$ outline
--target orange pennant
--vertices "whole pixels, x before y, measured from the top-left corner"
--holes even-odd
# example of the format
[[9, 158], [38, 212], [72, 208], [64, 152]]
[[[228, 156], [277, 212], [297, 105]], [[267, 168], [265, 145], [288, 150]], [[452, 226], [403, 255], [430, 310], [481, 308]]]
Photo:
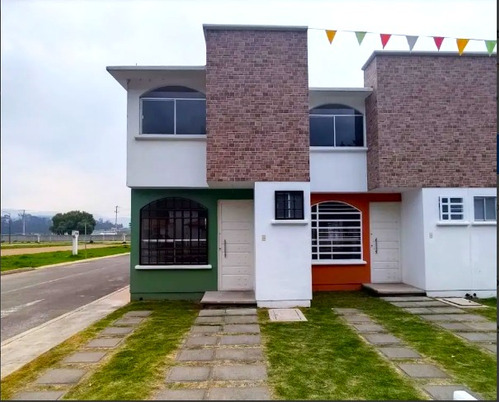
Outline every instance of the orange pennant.
[[469, 40], [470, 39], [457, 39], [457, 44], [459, 55], [462, 55], [467, 44], [468, 44]]
[[326, 30], [326, 34], [330, 43], [331, 44], [335, 36], [337, 31], [335, 30]]
[[381, 39], [383, 48], [385, 48], [385, 47], [389, 40], [391, 36], [391, 34], [380, 34]]

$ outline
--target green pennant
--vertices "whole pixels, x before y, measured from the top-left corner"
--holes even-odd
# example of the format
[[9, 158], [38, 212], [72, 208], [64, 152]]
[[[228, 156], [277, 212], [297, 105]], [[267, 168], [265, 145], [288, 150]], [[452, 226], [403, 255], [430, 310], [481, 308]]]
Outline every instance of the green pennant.
[[495, 47], [497, 43], [497, 41], [495, 40], [485, 40], [485, 44], [489, 55], [491, 56]]
[[358, 42], [360, 46], [367, 32], [357, 32], [359, 31], [355, 32], [356, 37], [358, 41]]

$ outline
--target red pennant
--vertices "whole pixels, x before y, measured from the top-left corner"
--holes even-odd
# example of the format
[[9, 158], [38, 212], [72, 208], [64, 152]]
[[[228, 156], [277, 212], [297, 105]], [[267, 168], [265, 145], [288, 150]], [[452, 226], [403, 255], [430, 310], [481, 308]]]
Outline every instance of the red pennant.
[[391, 36], [391, 34], [380, 34], [381, 39], [383, 48], [385, 48], [385, 47], [389, 40]]
[[433, 37], [433, 38], [439, 52], [441, 46], [444, 39], [444, 37]]

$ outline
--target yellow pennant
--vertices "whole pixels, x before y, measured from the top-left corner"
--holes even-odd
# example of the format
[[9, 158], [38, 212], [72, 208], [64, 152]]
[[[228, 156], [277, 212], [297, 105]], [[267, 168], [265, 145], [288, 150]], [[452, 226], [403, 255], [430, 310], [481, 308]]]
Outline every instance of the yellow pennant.
[[337, 31], [335, 30], [326, 30], [326, 34], [330, 43], [331, 44], [335, 36]]
[[469, 40], [470, 39], [457, 39], [456, 41], [457, 43], [459, 55], [462, 55], [467, 44], [468, 44]]

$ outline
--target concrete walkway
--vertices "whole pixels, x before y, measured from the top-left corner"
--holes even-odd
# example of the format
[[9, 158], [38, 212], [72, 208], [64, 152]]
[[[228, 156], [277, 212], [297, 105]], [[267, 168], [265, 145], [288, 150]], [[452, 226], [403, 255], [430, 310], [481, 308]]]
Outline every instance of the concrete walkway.
[[257, 320], [256, 308], [241, 308], [239, 309], [221, 309], [201, 310], [187, 338], [178, 352], [176, 359], [176, 365], [170, 369], [165, 378], [164, 388], [155, 395], [154, 400], [180, 400], [184, 399], [195, 400], [270, 400], [270, 392], [266, 382], [267, 378], [267, 371], [263, 356], [261, 345], [260, 330]]
[[384, 358], [392, 364], [398, 371], [414, 380], [416, 385], [429, 396], [435, 400], [453, 400], [453, 393], [456, 391], [464, 391], [472, 395], [477, 399], [482, 399], [477, 395], [464, 386], [459, 384], [454, 384], [452, 378], [443, 369], [425, 361], [425, 356], [420, 355], [417, 351], [406, 345], [401, 340], [390, 333], [381, 325], [375, 322], [367, 315], [357, 309], [347, 308], [333, 308], [332, 310], [337, 314], [357, 332], [359, 336], [376, 349], [380, 354]]
[[466, 310], [429, 297], [410, 296], [406, 297], [387, 297], [381, 298], [400, 308], [407, 312], [417, 315], [423, 319], [451, 332], [462, 339], [470, 342], [493, 354], [497, 354], [498, 325], [484, 317], [476, 314], [472, 314]]
[[129, 303], [130, 299], [129, 285], [123, 288], [73, 311], [62, 315], [37, 327], [8, 339], [1, 343], [1, 377], [2, 379], [44, 353], [95, 322], [103, 318], [112, 312]]

